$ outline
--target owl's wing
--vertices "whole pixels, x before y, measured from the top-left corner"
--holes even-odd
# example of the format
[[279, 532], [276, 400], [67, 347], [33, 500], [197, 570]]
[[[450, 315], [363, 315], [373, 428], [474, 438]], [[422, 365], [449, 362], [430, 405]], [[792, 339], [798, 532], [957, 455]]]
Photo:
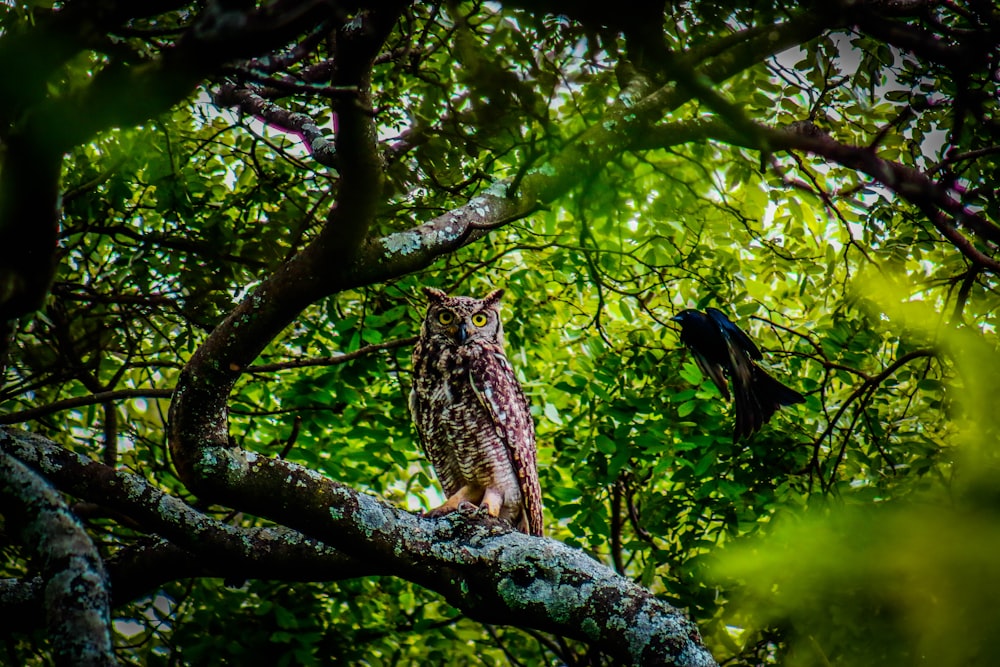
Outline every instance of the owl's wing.
[[534, 427], [527, 400], [510, 364], [501, 347], [496, 345], [486, 345], [486, 352], [471, 359], [470, 377], [475, 394], [485, 409], [502, 442], [517, 477], [522, 496], [529, 534], [541, 536], [543, 532], [542, 501], [537, 469]]

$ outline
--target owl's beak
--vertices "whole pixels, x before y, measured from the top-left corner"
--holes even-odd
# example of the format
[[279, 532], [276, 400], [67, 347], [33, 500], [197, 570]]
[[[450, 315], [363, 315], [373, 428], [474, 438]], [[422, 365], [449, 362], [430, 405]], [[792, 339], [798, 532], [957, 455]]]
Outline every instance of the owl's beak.
[[460, 345], [464, 344], [468, 337], [468, 333], [467, 331], [465, 322], [458, 323], [456, 335], [458, 342]]

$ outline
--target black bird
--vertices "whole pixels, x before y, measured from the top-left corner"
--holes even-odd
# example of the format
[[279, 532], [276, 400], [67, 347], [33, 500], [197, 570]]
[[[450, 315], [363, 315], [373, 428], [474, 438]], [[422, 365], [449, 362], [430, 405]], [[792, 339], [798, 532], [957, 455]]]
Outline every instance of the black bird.
[[690, 349], [699, 367], [714, 383], [728, 401], [731, 397], [726, 378], [732, 382], [732, 392], [735, 397], [735, 425], [733, 437], [734, 442], [759, 430], [781, 406], [805, 402], [802, 395], [770, 376], [754, 362], [763, 356], [754, 342], [721, 311], [708, 307], [704, 313], [693, 309], [685, 309], [671, 319], [681, 324], [681, 342]]

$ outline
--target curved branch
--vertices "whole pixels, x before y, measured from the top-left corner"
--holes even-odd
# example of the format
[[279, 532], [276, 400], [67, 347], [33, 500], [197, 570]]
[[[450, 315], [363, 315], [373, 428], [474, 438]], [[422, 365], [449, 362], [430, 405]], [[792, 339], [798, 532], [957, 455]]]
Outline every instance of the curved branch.
[[378, 11], [367, 11], [337, 32], [337, 70], [333, 76], [333, 85], [357, 87], [359, 104], [339, 100], [335, 122], [337, 152], [353, 167], [341, 174], [337, 200], [316, 240], [278, 269], [234, 309], [199, 348], [182, 371], [171, 407], [170, 440], [174, 463], [182, 479], [194, 492], [212, 494], [211, 486], [194, 470], [204, 447], [228, 446], [228, 395], [242, 371], [257, 357], [264, 347], [308, 305], [345, 287], [358, 262], [359, 248], [374, 219], [381, 192], [381, 166], [376, 147], [376, 132], [370, 115], [366, 110], [370, 105], [371, 65], [401, 10], [401, 3], [388, 3]]
[[[304, 113], [289, 111], [255, 93], [246, 87], [239, 87], [234, 84], [222, 84], [215, 93], [213, 100], [218, 106], [238, 106], [241, 111], [259, 118], [268, 124], [300, 137], [314, 159], [325, 166], [336, 167], [338, 162], [334, 141], [326, 136], [324, 130], [317, 125], [316, 120]], [[357, 93], [357, 89], [352, 89], [352, 96]]]

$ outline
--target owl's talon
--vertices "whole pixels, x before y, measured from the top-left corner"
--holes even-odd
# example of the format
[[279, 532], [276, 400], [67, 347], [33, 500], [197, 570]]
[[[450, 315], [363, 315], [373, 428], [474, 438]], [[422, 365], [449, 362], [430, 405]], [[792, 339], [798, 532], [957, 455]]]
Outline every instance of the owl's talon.
[[480, 508], [473, 503], [465, 500], [458, 504], [458, 511], [466, 514], [471, 513], [477, 512]]

